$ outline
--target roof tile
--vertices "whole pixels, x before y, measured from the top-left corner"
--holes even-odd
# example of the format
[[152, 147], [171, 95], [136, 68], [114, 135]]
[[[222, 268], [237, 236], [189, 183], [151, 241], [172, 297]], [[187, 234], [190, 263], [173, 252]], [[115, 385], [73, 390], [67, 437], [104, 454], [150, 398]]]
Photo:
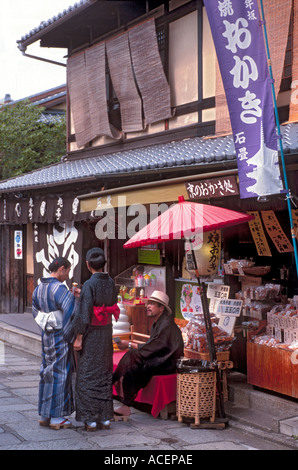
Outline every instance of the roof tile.
[[[34, 187], [62, 182], [84, 181], [87, 177], [98, 176], [119, 175], [128, 173], [133, 174], [137, 172], [164, 169], [176, 167], [191, 167], [195, 165], [204, 165], [210, 163], [224, 162], [236, 160], [236, 154], [232, 135], [207, 139], [200, 137], [191, 138], [180, 141], [150, 146], [139, 149], [122, 151], [88, 158], [64, 160], [56, 164], [13, 178], [0, 182], [0, 191], [4, 192], [7, 190], [34, 189]], [[289, 123], [281, 127], [283, 138], [284, 153], [297, 153], [298, 143], [298, 123]]]

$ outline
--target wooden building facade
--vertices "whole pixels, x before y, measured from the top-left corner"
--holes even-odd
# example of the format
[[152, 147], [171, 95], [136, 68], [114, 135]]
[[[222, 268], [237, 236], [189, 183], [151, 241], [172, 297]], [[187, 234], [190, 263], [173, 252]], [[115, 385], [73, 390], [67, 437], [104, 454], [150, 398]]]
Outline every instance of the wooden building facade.
[[[82, 283], [86, 275], [82, 261], [86, 250], [95, 244], [103, 246], [107, 253], [111, 275], [116, 275], [136, 261], [136, 253], [123, 251], [124, 236], [100, 240], [96, 235], [96, 226], [114, 196], [118, 199], [114, 204], [117, 228], [126, 209], [125, 232], [131, 219], [127, 209], [136, 201], [145, 205], [175, 202], [180, 194], [189, 197], [185, 187], [186, 182], [237, 175], [237, 163], [226, 102], [209, 25], [203, 0], [155, 0], [117, 1], [83, 0], [33, 30], [18, 40], [20, 50], [25, 53], [29, 46], [40, 39], [40, 46], [67, 49], [67, 137], [66, 154], [60, 163], [0, 183], [0, 313], [22, 312], [29, 306], [32, 290], [55, 254], [71, 256], [73, 264], [71, 279]], [[279, 111], [286, 150], [286, 164], [293, 176], [297, 168], [298, 146], [296, 116], [297, 108], [293, 85], [298, 78], [297, 59], [298, 44], [297, 19], [298, 0], [265, 0], [265, 5]], [[240, 210], [255, 208], [257, 201], [241, 203], [238, 196], [214, 199], [214, 203]], [[22, 257], [15, 255], [17, 231], [22, 235]], [[284, 210], [286, 202], [275, 199], [274, 204]]]

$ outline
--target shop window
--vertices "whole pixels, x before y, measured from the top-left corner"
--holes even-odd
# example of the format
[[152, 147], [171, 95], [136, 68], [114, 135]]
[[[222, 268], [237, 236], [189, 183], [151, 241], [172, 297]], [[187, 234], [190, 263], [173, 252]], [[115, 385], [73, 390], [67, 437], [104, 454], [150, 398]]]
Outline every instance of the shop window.
[[[169, 9], [162, 15], [158, 15], [155, 19], [155, 27], [159, 53], [164, 74], [168, 82], [171, 95], [168, 114], [158, 119], [152, 119], [146, 122], [145, 109], [141, 110], [141, 119], [137, 122], [145, 122], [145, 126], [133, 126], [128, 130], [122, 129], [123, 124], [121, 117], [122, 102], [115, 92], [111, 78], [112, 74], [109, 68], [109, 60], [106, 59], [105, 75], [106, 93], [106, 106], [111, 132], [96, 135], [90, 140], [80, 139], [85, 147], [116, 143], [118, 138], [124, 140], [167, 131], [173, 129], [181, 129], [214, 120], [215, 92], [215, 52], [208, 20], [202, 1], [173, 0], [169, 2]], [[71, 150], [76, 150], [77, 139], [74, 135], [70, 138]], [[134, 66], [132, 66], [132, 71], [140, 96], [141, 92]], [[73, 109], [70, 129], [74, 133], [73, 120]], [[90, 133], [90, 126], [85, 125], [87, 134]], [[114, 40], [112, 36], [105, 41]], [[70, 102], [72, 107], [71, 97]]]
[[286, 90], [290, 88], [290, 83], [292, 79], [292, 70], [293, 48], [293, 11], [292, 9], [290, 21], [289, 28], [288, 40], [286, 48], [284, 65], [282, 77], [281, 90], [282, 91]]
[[215, 96], [215, 89], [216, 77], [215, 70], [216, 58], [216, 54], [214, 45], [210, 26], [205, 8], [203, 8], [203, 29], [202, 52], [202, 59], [203, 63], [202, 70], [202, 89], [203, 99], [213, 97]]
[[285, 53], [285, 57], [283, 70], [280, 88], [279, 93], [277, 97], [277, 101], [278, 109], [279, 119], [281, 123], [289, 121], [289, 106], [291, 98], [292, 71], [293, 51], [293, 10], [292, 8], [289, 27], [288, 39]]
[[169, 5], [169, 11], [172, 11], [176, 9], [185, 4], [190, 2], [190, 0], [170, 0]]
[[169, 79], [172, 96], [172, 105], [177, 106], [198, 100], [198, 44], [197, 21], [197, 11], [195, 11], [169, 24]]

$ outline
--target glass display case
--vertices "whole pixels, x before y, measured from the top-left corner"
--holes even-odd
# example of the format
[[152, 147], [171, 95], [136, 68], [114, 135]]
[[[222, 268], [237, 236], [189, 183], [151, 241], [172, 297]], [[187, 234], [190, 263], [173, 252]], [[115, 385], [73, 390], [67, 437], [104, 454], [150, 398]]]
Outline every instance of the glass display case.
[[166, 268], [163, 266], [159, 266], [139, 264], [138, 265], [134, 265], [115, 277], [115, 282], [123, 303], [130, 306], [137, 305], [142, 305], [147, 297], [148, 299], [154, 290], [160, 290], [166, 293]]

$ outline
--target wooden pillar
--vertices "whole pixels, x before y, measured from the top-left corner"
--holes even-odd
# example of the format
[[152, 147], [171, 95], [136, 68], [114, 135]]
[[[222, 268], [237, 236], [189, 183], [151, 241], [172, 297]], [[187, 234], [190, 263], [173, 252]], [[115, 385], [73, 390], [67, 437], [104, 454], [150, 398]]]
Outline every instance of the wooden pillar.
[[[0, 228], [0, 313], [24, 313], [24, 253], [23, 255], [23, 259], [14, 259], [14, 230], [23, 230], [24, 226], [17, 226], [1, 225]], [[23, 247], [23, 254], [24, 252], [24, 245]]]

